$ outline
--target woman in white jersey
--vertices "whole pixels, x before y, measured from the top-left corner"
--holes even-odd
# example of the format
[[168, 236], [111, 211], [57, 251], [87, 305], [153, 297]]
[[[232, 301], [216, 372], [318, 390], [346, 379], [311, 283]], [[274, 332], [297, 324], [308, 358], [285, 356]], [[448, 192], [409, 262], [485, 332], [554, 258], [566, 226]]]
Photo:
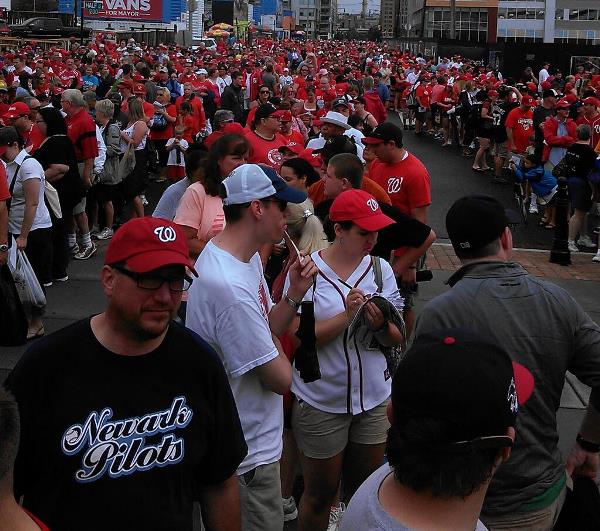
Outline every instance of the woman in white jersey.
[[121, 132], [121, 149], [124, 154], [130, 144], [134, 150], [136, 163], [134, 169], [122, 180], [122, 192], [125, 202], [133, 202], [134, 217], [144, 217], [144, 209], [141, 197], [146, 185], [147, 172], [146, 143], [149, 130], [147, 123], [148, 118], [144, 115], [142, 103], [137, 99], [131, 99], [128, 103], [128, 121], [127, 125]]
[[[296, 368], [293, 372], [292, 390], [296, 398], [293, 406], [292, 425], [300, 452], [305, 485], [300, 507], [301, 528], [326, 529], [340, 480], [343, 476], [344, 496], [348, 500], [358, 487], [382, 462], [389, 423], [386, 414], [391, 382], [384, 354], [379, 349], [368, 350], [348, 334], [348, 326], [365, 301], [379, 290], [370, 252], [376, 243], [378, 231], [394, 222], [384, 215], [373, 196], [361, 190], [348, 190], [340, 194], [332, 204], [328, 218], [334, 223], [335, 238], [331, 246], [311, 255], [319, 270], [313, 290], [309, 290], [304, 299], [313, 301], [317, 355], [321, 378], [306, 383]], [[398, 345], [404, 338], [397, 326], [386, 320], [382, 312], [372, 303], [368, 303], [364, 310], [369, 328], [379, 343], [388, 346]], [[389, 299], [398, 299], [398, 290], [391, 266], [381, 259], [381, 294]]]

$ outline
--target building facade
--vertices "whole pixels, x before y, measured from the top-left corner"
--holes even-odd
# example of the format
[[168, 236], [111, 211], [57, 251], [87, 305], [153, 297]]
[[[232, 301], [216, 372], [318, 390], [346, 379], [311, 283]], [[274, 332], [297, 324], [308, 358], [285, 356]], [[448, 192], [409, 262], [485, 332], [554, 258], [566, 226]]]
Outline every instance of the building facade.
[[500, 0], [498, 7], [498, 41], [517, 41], [555, 43], [575, 43], [591, 45], [600, 45], [600, 0], [544, 0], [530, 1]]

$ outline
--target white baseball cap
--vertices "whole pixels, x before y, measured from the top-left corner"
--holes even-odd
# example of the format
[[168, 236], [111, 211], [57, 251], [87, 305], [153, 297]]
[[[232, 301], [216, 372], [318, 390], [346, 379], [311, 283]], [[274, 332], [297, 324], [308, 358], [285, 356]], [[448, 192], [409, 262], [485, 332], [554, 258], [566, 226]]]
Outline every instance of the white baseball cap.
[[351, 128], [347, 122], [347, 117], [340, 113], [332, 111], [328, 111], [325, 116], [321, 118], [321, 123], [329, 123], [336, 126], [341, 127], [347, 130]]
[[274, 169], [264, 165], [250, 164], [244, 164], [233, 170], [222, 182], [227, 195], [223, 199], [224, 206], [248, 203], [252, 201], [273, 196], [283, 201], [294, 203], [302, 203], [308, 196], [303, 192], [291, 187], [280, 177]]

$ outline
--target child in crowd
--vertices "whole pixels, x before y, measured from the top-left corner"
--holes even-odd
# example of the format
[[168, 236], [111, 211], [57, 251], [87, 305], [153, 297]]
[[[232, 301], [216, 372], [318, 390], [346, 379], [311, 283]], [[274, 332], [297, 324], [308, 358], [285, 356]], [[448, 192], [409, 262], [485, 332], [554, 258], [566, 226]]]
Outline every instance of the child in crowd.
[[531, 185], [533, 191], [537, 197], [537, 203], [541, 205], [545, 205], [545, 214], [540, 223], [547, 228], [552, 229], [555, 225], [555, 201], [554, 197], [557, 190], [557, 180], [550, 171], [546, 171], [539, 157], [534, 154], [526, 154], [522, 159], [519, 165], [511, 164], [515, 174], [516, 181], [520, 183], [528, 181]]
[[174, 132], [175, 136], [169, 139], [166, 144], [166, 149], [168, 153], [167, 168], [167, 174], [169, 181], [173, 183], [178, 181], [185, 176], [185, 154], [190, 144], [183, 137], [186, 128], [182, 125], [175, 126]]

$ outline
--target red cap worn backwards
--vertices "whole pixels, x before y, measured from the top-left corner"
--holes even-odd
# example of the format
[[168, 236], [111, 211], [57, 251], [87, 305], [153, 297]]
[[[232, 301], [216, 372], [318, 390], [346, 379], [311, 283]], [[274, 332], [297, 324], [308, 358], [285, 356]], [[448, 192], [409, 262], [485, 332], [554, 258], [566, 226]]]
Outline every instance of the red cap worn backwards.
[[137, 273], [145, 273], [169, 265], [182, 265], [188, 267], [194, 275], [198, 276], [189, 258], [189, 250], [186, 239], [180, 228], [171, 221], [162, 218], [145, 217], [132, 219], [119, 228], [111, 240], [105, 256], [105, 265], [112, 265], [124, 262], [128, 269]]
[[362, 190], [353, 189], [345, 191], [336, 197], [331, 206], [329, 214], [329, 218], [334, 222], [345, 221], [351, 221], [363, 230], [375, 232], [395, 223], [391, 218], [383, 214], [376, 199], [368, 193]]

